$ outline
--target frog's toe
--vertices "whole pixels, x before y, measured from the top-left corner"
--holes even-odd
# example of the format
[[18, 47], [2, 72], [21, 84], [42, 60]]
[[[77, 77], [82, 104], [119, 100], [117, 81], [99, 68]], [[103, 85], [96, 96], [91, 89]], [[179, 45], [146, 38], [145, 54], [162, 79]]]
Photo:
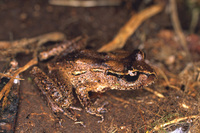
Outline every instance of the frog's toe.
[[98, 123], [102, 123], [104, 120], [104, 116], [100, 115], [101, 119], [101, 120], [98, 121]]
[[104, 120], [104, 115], [103, 117], [102, 113], [106, 113], [107, 111], [107, 109], [103, 107], [106, 105], [103, 105], [100, 107], [95, 108], [97, 107], [91, 107], [86, 109], [87, 113], [92, 114], [90, 115], [94, 115], [98, 117], [101, 117], [101, 120], [98, 121], [98, 123], [102, 123]]
[[[102, 114], [101, 115], [99, 111], [98, 113], [98, 108], [89, 108], [91, 109], [87, 110], [87, 112], [98, 117], [101, 117], [101, 120], [98, 121], [98, 123], [102, 123], [104, 121], [104, 117]], [[100, 111], [103, 109], [99, 110]]]
[[75, 124], [79, 124], [84, 127], [86, 127], [86, 126], [83, 121], [76, 121]]
[[109, 104], [108, 102], [104, 102], [102, 106], [97, 108], [97, 112], [102, 113], [106, 113], [108, 111], [107, 108], [103, 107]]
[[108, 111], [107, 108], [98, 107], [97, 109], [97, 113], [98, 112], [102, 114], [107, 112]]
[[67, 116], [69, 118], [74, 121], [77, 121], [77, 119], [75, 115], [71, 113], [67, 112], [63, 112], [63, 114]]
[[82, 111], [82, 108], [72, 106], [68, 107], [73, 110], [80, 111]]
[[86, 107], [86, 111], [90, 114], [98, 116], [100, 116], [100, 114], [108, 112], [107, 111], [107, 109], [103, 107], [108, 104], [106, 103], [105, 105], [105, 102], [102, 106], [98, 107], [92, 107], [94, 106], [87, 108]]

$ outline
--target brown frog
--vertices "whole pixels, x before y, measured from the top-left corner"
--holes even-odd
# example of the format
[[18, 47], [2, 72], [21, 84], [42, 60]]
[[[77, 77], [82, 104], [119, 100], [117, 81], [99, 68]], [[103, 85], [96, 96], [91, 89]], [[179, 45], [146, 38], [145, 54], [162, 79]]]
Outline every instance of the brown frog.
[[88, 113], [97, 116], [101, 117], [101, 123], [104, 119], [102, 113], [105, 113], [104, 105], [100, 107], [95, 107], [92, 103], [89, 96], [88, 92], [98, 92], [102, 93], [108, 90], [132, 90], [137, 89], [150, 84], [154, 82], [156, 78], [156, 74], [154, 70], [144, 61], [144, 55], [142, 51], [136, 50], [131, 54], [126, 52], [100, 53], [88, 50], [82, 50], [78, 52], [73, 52], [64, 57], [60, 58], [56, 62], [48, 64], [48, 76], [40, 69], [38, 67], [34, 67], [31, 72], [34, 77], [35, 82], [44, 95], [45, 95], [50, 106], [55, 113], [60, 112], [67, 116], [72, 120], [77, 121], [76, 117], [73, 110], [78, 109], [72, 106], [73, 100], [74, 98], [72, 89], [75, 89], [75, 92], [80, 102], [87, 112]]

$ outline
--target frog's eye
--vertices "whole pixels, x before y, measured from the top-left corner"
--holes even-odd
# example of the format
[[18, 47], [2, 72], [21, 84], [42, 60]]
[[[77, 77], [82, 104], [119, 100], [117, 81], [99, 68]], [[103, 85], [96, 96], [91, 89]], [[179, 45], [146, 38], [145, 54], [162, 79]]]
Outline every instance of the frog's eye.
[[136, 71], [128, 70], [128, 74], [131, 76], [136, 76], [137, 74], [137, 72]]
[[143, 52], [141, 50], [137, 49], [138, 50], [134, 50], [133, 55], [134, 55], [134, 59], [137, 61], [143, 61], [145, 57], [143, 56], [145, 56]]

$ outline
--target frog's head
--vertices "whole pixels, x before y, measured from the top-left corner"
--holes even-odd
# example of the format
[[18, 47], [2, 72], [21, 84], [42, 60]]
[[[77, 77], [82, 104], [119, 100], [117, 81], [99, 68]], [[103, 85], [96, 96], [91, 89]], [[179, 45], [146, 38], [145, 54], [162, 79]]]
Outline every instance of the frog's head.
[[118, 71], [109, 70], [108, 69], [107, 74], [112, 75], [118, 76], [119, 86], [120, 84], [121, 89], [135, 89], [152, 84], [156, 79], [156, 74], [152, 67], [145, 62], [144, 59], [144, 54], [143, 52], [139, 50], [135, 50], [134, 52], [123, 60], [122, 61], [124, 65], [124, 70], [120, 72]]

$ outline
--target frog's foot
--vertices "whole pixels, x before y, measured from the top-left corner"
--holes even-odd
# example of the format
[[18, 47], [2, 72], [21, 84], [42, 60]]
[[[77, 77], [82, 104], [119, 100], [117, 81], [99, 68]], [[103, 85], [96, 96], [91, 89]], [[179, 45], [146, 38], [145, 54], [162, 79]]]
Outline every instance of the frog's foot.
[[103, 117], [102, 113], [106, 113], [107, 111], [106, 107], [105, 109], [104, 106], [108, 104], [108, 102], [105, 102], [102, 106], [98, 107], [94, 107], [92, 106], [88, 108], [86, 108], [87, 113], [92, 114], [90, 115], [94, 115], [102, 118], [100, 119], [102, 120], [98, 121], [98, 123], [102, 123], [104, 120], [104, 115]]
[[[79, 124], [84, 127], [86, 127], [86, 126], [83, 121], [75, 121], [75, 124]], [[59, 120], [59, 124], [62, 128], [63, 127], [62, 123], [62, 119]]]
[[[86, 108], [87, 113], [92, 114], [90, 115], [94, 115], [102, 118], [100, 119], [102, 120], [98, 121], [98, 123], [102, 123], [104, 120], [104, 116], [101, 114], [100, 113], [102, 109], [101, 107], [95, 108], [96, 107], [91, 107], [87, 109]], [[99, 113], [99, 111], [100, 111], [100, 112]]]
[[62, 108], [58, 106], [52, 101], [49, 99], [48, 98], [49, 105], [54, 113], [57, 114], [57, 113], [61, 113], [66, 116], [72, 120], [76, 122], [77, 120], [76, 116], [74, 112], [71, 108]]
[[103, 107], [109, 104], [108, 102], [105, 102], [101, 105], [103, 106], [98, 107], [97, 110], [99, 113], [106, 113], [107, 112], [107, 108], [105, 108]]
[[47, 100], [49, 104], [49, 105], [54, 113], [56, 113], [56, 114], [60, 112], [61, 113], [63, 114], [72, 120], [76, 122], [77, 120], [76, 116], [73, 110], [73, 109], [70, 108], [70, 106], [67, 108], [63, 108], [59, 107], [57, 104], [56, 105], [54, 101], [53, 101], [48, 97], [47, 96]]
[[86, 126], [83, 121], [79, 121], [76, 117], [76, 115], [74, 111], [72, 110], [76, 110], [81, 111], [82, 109], [77, 107], [71, 106], [67, 109], [64, 109], [66, 110], [62, 113], [65, 115], [69, 118], [73, 120], [74, 122], [75, 120], [75, 124], [79, 124], [84, 127], [86, 127]]

